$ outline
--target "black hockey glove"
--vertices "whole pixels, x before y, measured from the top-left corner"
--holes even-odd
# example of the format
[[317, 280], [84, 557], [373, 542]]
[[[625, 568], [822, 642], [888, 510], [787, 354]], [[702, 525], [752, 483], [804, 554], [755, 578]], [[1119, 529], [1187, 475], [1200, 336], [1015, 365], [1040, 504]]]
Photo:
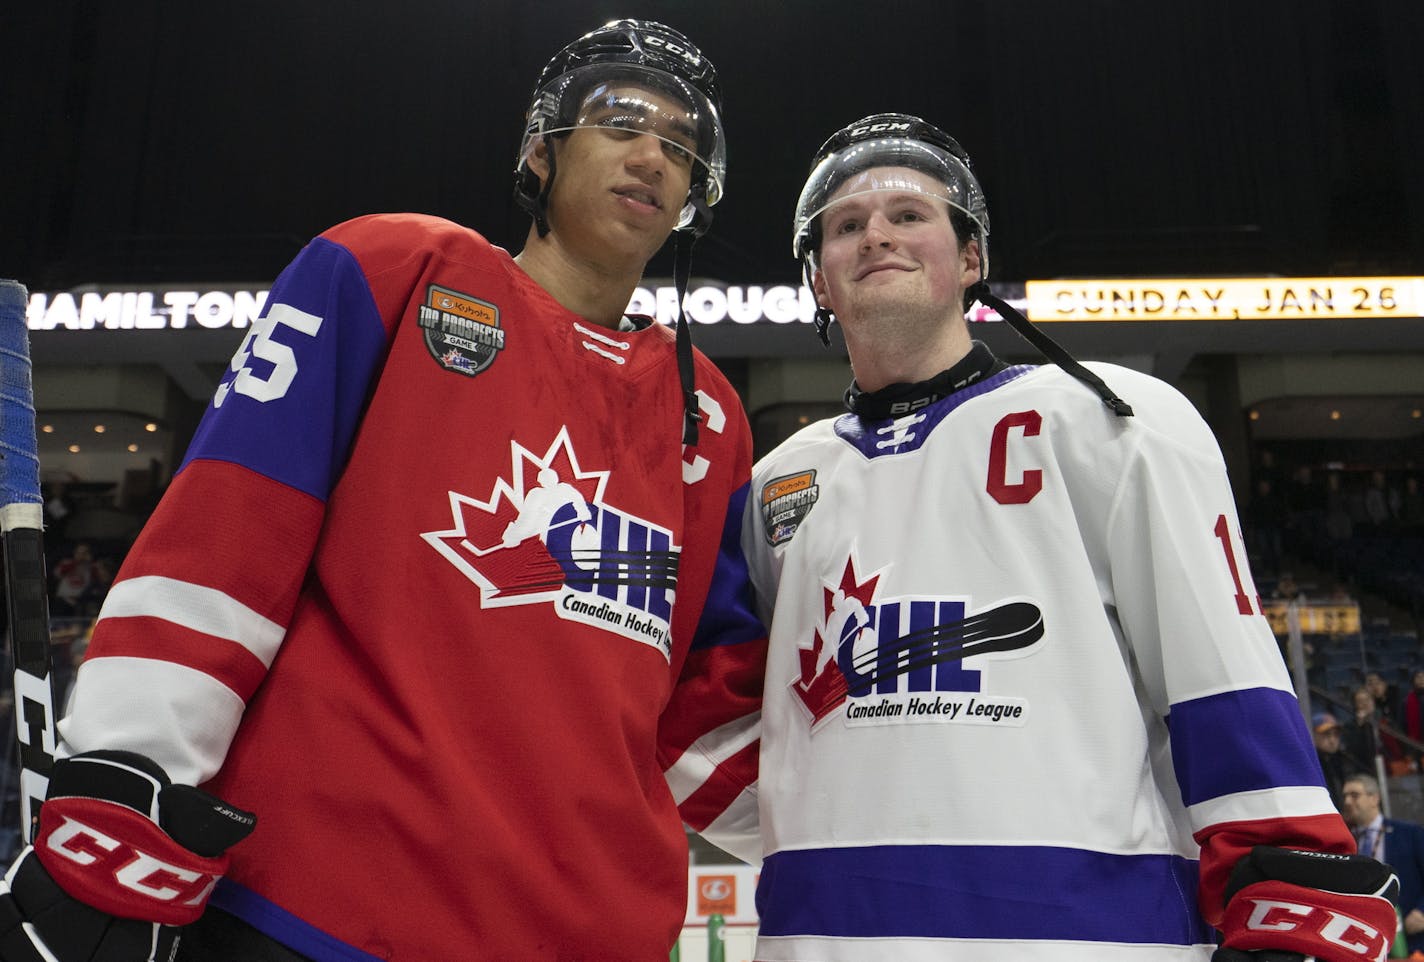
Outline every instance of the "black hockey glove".
[[252, 832], [256, 818], [190, 786], [172, 784], [161, 768], [143, 755], [101, 750], [56, 762], [33, 845], [25, 848], [0, 883], [0, 958], [8, 962], [168, 962], [177, 948], [178, 927], [196, 921], [228, 863], [226, 850]]
[[1322, 962], [1380, 962], [1385, 959], [1396, 934], [1397, 916], [1394, 904], [1400, 882], [1388, 866], [1362, 855], [1342, 855], [1258, 846], [1235, 866], [1225, 891], [1227, 902], [1222, 925], [1223, 946], [1214, 953], [1212, 962], [1296, 962], [1309, 956]]

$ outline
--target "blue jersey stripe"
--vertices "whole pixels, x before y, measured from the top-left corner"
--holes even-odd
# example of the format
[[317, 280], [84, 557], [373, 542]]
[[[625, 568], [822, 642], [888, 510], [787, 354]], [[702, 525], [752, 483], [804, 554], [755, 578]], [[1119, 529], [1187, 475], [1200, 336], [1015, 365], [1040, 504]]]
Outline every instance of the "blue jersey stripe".
[[227, 879], [221, 879], [210, 897], [210, 904], [239, 918], [264, 934], [315, 962], [379, 962], [378, 957], [359, 950], [312, 926], [248, 889]]
[[[182, 464], [198, 459], [229, 460], [324, 501], [343, 469], [375, 375], [387, 352], [387, 336], [368, 284], [355, 258], [346, 248], [319, 237], [311, 242], [277, 279], [264, 307], [263, 319], [256, 322], [240, 346], [235, 361], [224, 374], [218, 395], [222, 403], [210, 404]], [[277, 304], [321, 319], [314, 335], [272, 319]]]
[[1044, 940], [1191, 945], [1213, 942], [1212, 930], [1200, 917], [1196, 903], [1198, 862], [1172, 855], [1115, 855], [1069, 848], [1034, 846], [870, 846], [866, 847], [781, 851], [765, 861], [756, 895], [762, 934], [771, 936]]
[[767, 637], [767, 631], [754, 611], [747, 560], [741, 546], [741, 526], [745, 503], [749, 493], [749, 482], [743, 484], [731, 495], [714, 572], [704, 607], [692, 643], [693, 650], [749, 641]]
[[982, 381], [954, 392], [916, 413], [923, 420], [912, 426], [907, 426], [902, 443], [881, 448], [878, 443], [882, 440], [881, 430], [887, 430], [897, 419], [865, 420], [854, 414], [843, 415], [834, 422], [833, 429], [838, 436], [856, 448], [868, 459], [884, 456], [901, 455], [918, 450], [926, 441], [936, 426], [961, 405], [972, 399], [988, 393], [1037, 369], [1035, 365], [1018, 365], [1006, 369]]
[[1294, 693], [1268, 688], [1254, 688], [1212, 695], [1179, 703], [1172, 707], [1169, 723], [1174, 768], [1185, 804], [1190, 805], [1236, 793], [1291, 786], [1323, 786], [1323, 775]]

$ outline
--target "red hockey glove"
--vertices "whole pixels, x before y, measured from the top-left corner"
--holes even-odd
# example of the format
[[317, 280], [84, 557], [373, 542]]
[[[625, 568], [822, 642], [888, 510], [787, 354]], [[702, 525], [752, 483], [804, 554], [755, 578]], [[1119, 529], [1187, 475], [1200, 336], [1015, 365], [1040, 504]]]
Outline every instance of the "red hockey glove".
[[1298, 953], [1325, 962], [1383, 962], [1395, 937], [1397, 916], [1393, 900], [1397, 897], [1399, 882], [1390, 867], [1361, 855], [1343, 855], [1257, 846], [1235, 866], [1226, 890], [1227, 903], [1222, 925], [1223, 947], [1214, 954], [1212, 962], [1285, 962]]
[[57, 762], [40, 816], [37, 838], [20, 855], [0, 886], [0, 959], [17, 962], [163, 962], [172, 956], [178, 927], [196, 921], [228, 863], [225, 851], [253, 831], [255, 818], [193, 787], [172, 784], [161, 768], [141, 754], [101, 750]]

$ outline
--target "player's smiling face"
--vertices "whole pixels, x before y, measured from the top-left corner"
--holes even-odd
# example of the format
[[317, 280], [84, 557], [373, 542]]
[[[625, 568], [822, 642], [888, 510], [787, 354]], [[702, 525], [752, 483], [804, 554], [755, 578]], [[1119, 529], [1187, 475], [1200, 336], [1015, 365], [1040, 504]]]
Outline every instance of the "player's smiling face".
[[[557, 167], [549, 204], [550, 225], [563, 243], [598, 261], [608, 256], [645, 263], [661, 247], [677, 222], [687, 198], [693, 172], [695, 146], [685, 111], [668, 98], [636, 88], [621, 88], [580, 116], [581, 126], [556, 142]], [[655, 125], [641, 125], [645, 115], [628, 116], [628, 104], [638, 104], [646, 113], [669, 119]], [[531, 167], [543, 177], [547, 168], [541, 148], [531, 158]]]
[[[863, 314], [895, 304], [961, 311], [963, 290], [979, 279], [978, 242], [971, 241], [961, 249], [950, 219], [948, 205], [941, 197], [944, 189], [930, 176], [910, 168], [894, 168], [895, 178], [907, 186], [902, 190], [866, 190], [867, 175], [852, 177], [833, 194], [831, 203], [820, 216], [822, 238], [813, 286], [820, 305], [831, 308], [843, 324], [854, 324]], [[875, 168], [874, 175], [883, 180], [886, 168]]]

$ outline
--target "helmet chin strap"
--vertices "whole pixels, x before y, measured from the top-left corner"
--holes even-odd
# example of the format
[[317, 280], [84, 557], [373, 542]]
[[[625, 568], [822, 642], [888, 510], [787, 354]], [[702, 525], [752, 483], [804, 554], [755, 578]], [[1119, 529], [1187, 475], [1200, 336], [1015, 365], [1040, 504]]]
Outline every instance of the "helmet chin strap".
[[674, 283], [678, 305], [675, 348], [681, 389], [684, 403], [683, 445], [696, 446], [699, 437], [698, 422], [702, 420], [696, 390], [691, 335], [686, 316], [684, 303], [690, 279], [692, 245], [710, 228], [712, 216], [709, 206], [705, 203], [705, 190], [700, 186], [694, 186], [689, 194], [688, 203], [692, 204], [695, 212], [691, 223], [687, 229], [675, 231], [673, 262]]
[[1134, 412], [1130, 405], [1115, 394], [1103, 380], [1071, 356], [1065, 349], [1006, 302], [990, 292], [988, 284], [982, 280], [969, 290], [968, 295], [996, 311], [1019, 335], [1030, 343], [1043, 355], [1071, 375], [1093, 389], [1117, 417], [1132, 417]]
[[[1094, 390], [1117, 417], [1130, 417], [1134, 415], [1132, 407], [1118, 396], [1099, 376], [1081, 364], [1065, 349], [1005, 301], [992, 293], [986, 281], [979, 281], [965, 293], [966, 306], [975, 299], [995, 310], [1019, 335], [1034, 347], [1046, 358]], [[830, 348], [828, 331], [834, 316], [829, 309], [818, 307], [813, 318], [814, 328], [823, 345]], [[809, 287], [811, 270], [808, 262], [805, 268]]]
[[[814, 312], [812, 322], [815, 331], [824, 348], [830, 348], [829, 329], [835, 317], [830, 309], [818, 306]], [[804, 283], [814, 294], [813, 273], [809, 258], [804, 258], [803, 264]]]
[[673, 272], [678, 301], [678, 312], [675, 349], [681, 389], [684, 403], [683, 433], [682, 444], [693, 447], [699, 441], [698, 423], [701, 419], [696, 391], [691, 337], [683, 303], [690, 277], [691, 249], [696, 239], [695, 232], [679, 232], [675, 239]]
[[550, 227], [547, 217], [547, 204], [556, 172], [556, 159], [553, 140], [546, 134], [543, 138], [546, 149], [548, 168], [548, 173], [543, 185], [532, 206], [531, 214], [535, 222], [538, 237], [543, 238], [550, 232]]

